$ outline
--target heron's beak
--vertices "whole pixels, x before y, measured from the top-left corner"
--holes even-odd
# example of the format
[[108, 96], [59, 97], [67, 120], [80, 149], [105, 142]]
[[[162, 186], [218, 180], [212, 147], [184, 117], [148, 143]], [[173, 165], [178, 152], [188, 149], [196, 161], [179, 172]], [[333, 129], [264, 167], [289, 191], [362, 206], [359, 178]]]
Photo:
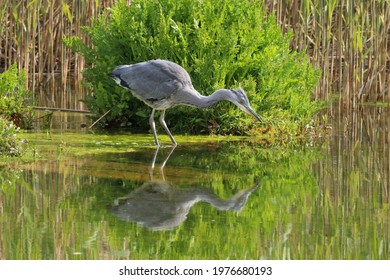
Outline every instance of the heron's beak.
[[254, 116], [255, 118], [261, 122], [263, 122], [263, 121], [259, 115], [253, 110], [249, 104], [243, 104], [238, 102], [234, 102], [234, 104], [238, 106], [241, 110], [248, 114], [250, 114]]
[[245, 112], [252, 115], [258, 120], [261, 122], [263, 122], [263, 121], [259, 115], [249, 106], [245, 106], [243, 107]]

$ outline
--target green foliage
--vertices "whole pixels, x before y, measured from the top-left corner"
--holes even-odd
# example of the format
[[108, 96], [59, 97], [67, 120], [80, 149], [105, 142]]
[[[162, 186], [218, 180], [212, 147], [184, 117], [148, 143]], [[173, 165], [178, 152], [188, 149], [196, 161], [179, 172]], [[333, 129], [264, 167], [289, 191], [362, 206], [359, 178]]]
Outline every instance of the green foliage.
[[27, 127], [31, 122], [33, 113], [32, 108], [28, 106], [32, 101], [32, 93], [25, 88], [26, 74], [25, 72], [18, 72], [16, 65], [12, 65], [8, 70], [0, 74], [0, 157], [17, 156], [23, 153], [22, 145], [22, 141], [18, 139], [16, 135], [18, 131], [19, 127]]
[[[149, 127], [144, 117], [149, 114], [150, 109], [131, 95], [128, 91], [117, 86], [108, 76], [115, 65], [128, 64], [158, 58], [171, 60], [183, 66], [189, 73], [197, 90], [206, 96], [219, 88], [234, 88], [241, 86], [247, 91], [252, 107], [267, 121], [282, 121], [277, 116], [284, 116], [283, 121], [298, 121], [307, 122], [318, 109], [318, 103], [311, 100], [310, 94], [317, 84], [319, 73], [308, 62], [307, 54], [290, 51], [289, 44], [292, 34], [283, 35], [273, 16], [266, 17], [263, 5], [259, 1], [211, 0], [152, 0], [146, 1], [134, 0], [129, 7], [124, 1], [119, 1], [112, 9], [108, 9], [88, 27], [84, 29], [90, 38], [93, 48], [79, 38], [64, 38], [65, 44], [85, 57], [89, 66], [84, 70], [84, 75], [94, 94], [86, 100], [88, 106], [95, 114], [100, 115], [112, 107], [112, 111], [106, 119], [106, 123], [145, 128]], [[209, 110], [202, 110], [181, 106], [170, 110], [167, 116], [167, 123], [174, 130], [189, 132], [207, 132], [243, 134], [256, 123], [232, 105], [225, 102]]]
[[31, 107], [33, 100], [32, 92], [27, 89], [25, 85], [26, 79], [26, 75], [25, 71], [19, 72], [15, 64], [6, 71], [0, 74], [0, 117], [14, 122], [16, 126], [25, 128], [30, 126], [31, 124], [33, 113], [32, 107]]

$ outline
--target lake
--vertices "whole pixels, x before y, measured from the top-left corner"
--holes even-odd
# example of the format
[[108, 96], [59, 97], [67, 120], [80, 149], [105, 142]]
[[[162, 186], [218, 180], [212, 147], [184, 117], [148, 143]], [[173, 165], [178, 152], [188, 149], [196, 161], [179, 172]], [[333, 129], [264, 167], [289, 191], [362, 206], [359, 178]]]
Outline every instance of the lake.
[[156, 151], [152, 134], [102, 134], [90, 132], [83, 124], [91, 124], [84, 114], [54, 112], [52, 126], [22, 133], [20, 137], [27, 140], [28, 151], [21, 159], [0, 167], [0, 259], [217, 259], [360, 259], [390, 259], [389, 192], [390, 180], [389, 119], [389, 107], [367, 106], [350, 111], [335, 105], [326, 112], [330, 129], [305, 141], [292, 141], [288, 145], [268, 144], [253, 137], [196, 136], [174, 135], [179, 145], [173, 150], [169, 145], [170, 139], [162, 133], [158, 134], [163, 146]]

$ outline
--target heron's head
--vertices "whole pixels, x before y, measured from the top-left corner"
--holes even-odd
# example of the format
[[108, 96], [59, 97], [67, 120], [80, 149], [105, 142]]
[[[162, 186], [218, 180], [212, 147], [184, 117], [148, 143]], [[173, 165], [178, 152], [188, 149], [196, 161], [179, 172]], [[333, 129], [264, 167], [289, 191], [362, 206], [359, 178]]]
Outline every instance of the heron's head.
[[231, 95], [231, 99], [230, 101], [234, 103], [237, 106], [244, 112], [252, 115], [261, 122], [262, 122], [262, 120], [258, 114], [252, 109], [250, 105], [249, 100], [244, 90], [241, 87], [235, 90], [230, 90], [232, 94]]

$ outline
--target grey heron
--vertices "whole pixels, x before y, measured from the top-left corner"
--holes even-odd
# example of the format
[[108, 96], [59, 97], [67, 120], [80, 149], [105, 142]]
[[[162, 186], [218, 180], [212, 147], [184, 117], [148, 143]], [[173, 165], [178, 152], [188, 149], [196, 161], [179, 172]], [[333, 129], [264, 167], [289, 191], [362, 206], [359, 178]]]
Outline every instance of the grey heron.
[[134, 96], [139, 99], [152, 108], [152, 110], [149, 121], [157, 148], [159, 144], [155, 126], [154, 117], [156, 109], [161, 111], [159, 121], [162, 126], [170, 138], [174, 146], [178, 145], [165, 122], [165, 114], [166, 110], [177, 105], [185, 105], [200, 108], [208, 108], [213, 106], [218, 102], [222, 100], [227, 100], [233, 103], [245, 112], [254, 116], [260, 121], [262, 121], [258, 114], [251, 108], [248, 98], [244, 90], [240, 88], [236, 90], [224, 89], [217, 90], [209, 96], [202, 96], [193, 86], [189, 74], [182, 66], [170, 61], [157, 59], [130, 65], [122, 65], [115, 67], [110, 76], [115, 80], [118, 85], [131, 90]]

